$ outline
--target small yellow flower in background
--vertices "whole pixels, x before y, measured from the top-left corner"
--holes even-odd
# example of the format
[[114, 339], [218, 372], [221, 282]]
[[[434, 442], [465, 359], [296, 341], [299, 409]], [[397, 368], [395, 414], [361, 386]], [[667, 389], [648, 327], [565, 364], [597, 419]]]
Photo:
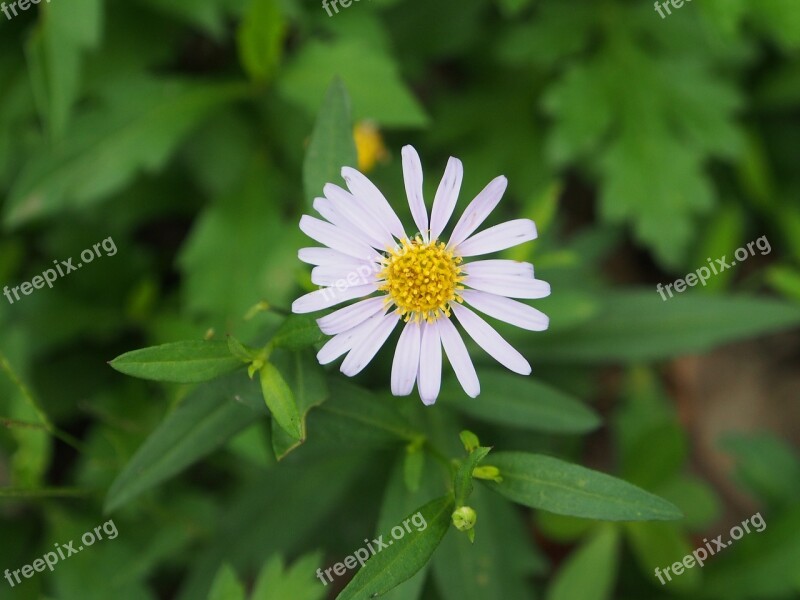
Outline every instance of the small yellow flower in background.
[[357, 150], [359, 171], [368, 172], [374, 169], [375, 165], [388, 159], [388, 153], [378, 128], [372, 121], [361, 121], [354, 126], [354, 138]]

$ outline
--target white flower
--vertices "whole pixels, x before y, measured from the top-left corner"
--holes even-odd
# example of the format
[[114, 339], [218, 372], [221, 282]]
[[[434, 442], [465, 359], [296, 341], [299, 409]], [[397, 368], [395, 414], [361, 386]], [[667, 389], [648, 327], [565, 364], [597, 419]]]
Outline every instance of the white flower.
[[316, 355], [322, 365], [347, 354], [340, 369], [347, 376], [355, 376], [370, 362], [401, 319], [405, 322], [394, 356], [391, 378], [392, 394], [400, 396], [411, 394], [416, 381], [422, 401], [428, 405], [435, 403], [441, 385], [442, 347], [464, 391], [473, 398], [480, 393], [478, 377], [464, 343], [452, 320], [453, 316], [477, 344], [505, 367], [524, 376], [532, 372], [527, 360], [467, 305], [491, 317], [528, 330], [546, 330], [550, 320], [542, 312], [510, 298], [535, 299], [550, 295], [549, 283], [535, 279], [532, 264], [509, 260], [479, 260], [466, 263], [464, 259], [500, 251], [537, 238], [535, 223], [527, 219], [512, 220], [474, 233], [500, 201], [508, 183], [503, 175], [492, 180], [468, 206], [454, 228], [447, 243], [438, 241], [454, 210], [463, 178], [462, 162], [451, 157], [433, 201], [430, 223], [423, 197], [423, 175], [419, 156], [412, 146], [404, 146], [402, 153], [405, 187], [418, 233], [411, 238], [384, 196], [362, 173], [346, 166], [341, 172], [350, 192], [330, 183], [324, 187], [325, 197], [314, 200], [314, 207], [326, 220], [304, 215], [299, 223], [302, 231], [325, 247], [300, 249], [299, 259], [314, 266], [311, 280], [322, 288], [301, 297], [292, 304], [293, 313], [314, 312], [361, 297], [359, 301], [317, 320], [322, 332], [333, 336]]

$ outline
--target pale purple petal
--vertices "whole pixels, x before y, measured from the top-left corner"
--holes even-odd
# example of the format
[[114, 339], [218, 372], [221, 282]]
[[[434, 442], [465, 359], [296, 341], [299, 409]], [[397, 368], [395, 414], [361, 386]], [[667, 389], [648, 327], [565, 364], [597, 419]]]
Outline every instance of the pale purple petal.
[[336, 311], [317, 320], [317, 324], [322, 332], [327, 335], [336, 335], [347, 331], [381, 311], [385, 305], [385, 295], [366, 299]]
[[398, 239], [404, 239], [406, 235], [401, 221], [384, 196], [380, 191], [368, 178], [358, 171], [350, 167], [343, 167], [341, 174], [352, 194], [363, 201], [371, 211], [382, 223], [384, 228]]
[[311, 238], [324, 245], [353, 257], [365, 260], [372, 260], [378, 257], [375, 251], [367, 245], [354, 239], [345, 231], [331, 224], [307, 215], [302, 215], [300, 222], [300, 229]]
[[373, 358], [389, 336], [397, 323], [400, 317], [397, 312], [392, 312], [382, 317], [377, 327], [367, 336], [359, 339], [350, 351], [344, 360], [340, 368], [341, 372], [350, 377], [354, 376], [363, 370]]
[[368, 284], [360, 286], [350, 287], [340, 290], [334, 287], [330, 287], [314, 291], [304, 295], [294, 301], [292, 305], [292, 313], [307, 313], [314, 312], [328, 308], [349, 300], [363, 297], [377, 290], [376, 284]]
[[352, 262], [352, 259], [350, 263], [331, 265], [325, 265], [317, 266], [312, 269], [311, 278], [313, 284], [321, 286], [330, 286], [349, 287], [371, 283], [377, 281], [377, 274], [380, 270], [380, 266], [376, 263], [362, 262]]
[[320, 364], [327, 364], [335, 360], [350, 350], [372, 334], [382, 321], [384, 314], [381, 312], [368, 318], [366, 318], [353, 328], [336, 335], [327, 342], [320, 350], [317, 354], [317, 359]]
[[328, 198], [316, 198], [313, 203], [313, 208], [328, 221], [335, 226], [351, 235], [359, 241], [367, 245], [382, 249], [385, 248], [372, 236], [367, 228], [358, 226], [336, 209], [334, 202]]
[[451, 308], [461, 324], [473, 340], [491, 356], [511, 371], [524, 375], [529, 375], [531, 371], [530, 365], [524, 357], [507, 342], [485, 321], [465, 306], [454, 303]]
[[437, 321], [430, 323], [422, 322], [422, 334], [420, 355], [418, 388], [421, 400], [426, 405], [434, 404], [439, 394], [441, 385], [442, 349]]
[[314, 265], [332, 265], [342, 263], [353, 262], [353, 257], [330, 248], [308, 247], [299, 249], [298, 254], [298, 258], [303, 262]]
[[485, 275], [504, 276], [509, 276], [534, 277], [534, 269], [532, 264], [520, 261], [500, 259], [491, 259], [470, 262], [462, 265], [462, 270], [465, 274], [479, 276]]
[[549, 296], [551, 291], [550, 284], [544, 281], [531, 278], [517, 276], [469, 275], [461, 281], [469, 287], [489, 293], [512, 298], [533, 299], [539, 299]]
[[477, 374], [465, 344], [457, 330], [448, 318], [442, 318], [438, 320], [439, 332], [445, 352], [460, 384], [468, 396], [475, 398], [480, 394], [480, 385]]
[[460, 160], [450, 157], [445, 172], [435, 196], [431, 215], [430, 234], [432, 240], [436, 240], [445, 228], [455, 208], [463, 178], [463, 166]]
[[420, 324], [411, 320], [405, 324], [399, 339], [393, 360], [391, 376], [391, 386], [392, 394], [396, 396], [406, 396], [412, 393], [418, 370], [420, 358], [421, 328]]
[[457, 246], [471, 235], [483, 222], [499, 203], [507, 187], [507, 179], [503, 176], [499, 176], [490, 182], [467, 207], [455, 227], [448, 243], [448, 248], [451, 249]]
[[459, 256], [467, 257], [486, 254], [503, 250], [537, 238], [537, 232], [534, 222], [529, 219], [518, 219], [496, 225], [474, 235], [458, 245], [454, 250]]
[[464, 300], [473, 307], [491, 317], [527, 330], [538, 331], [545, 331], [549, 325], [549, 318], [542, 312], [518, 301], [486, 292], [471, 290], [463, 290], [461, 293]]
[[333, 203], [333, 207], [336, 212], [344, 217], [357, 231], [361, 231], [362, 235], [370, 238], [370, 245], [381, 250], [385, 250], [387, 246], [394, 246], [394, 240], [391, 235], [375, 217], [373, 217], [366, 204], [352, 194], [336, 185], [328, 183], [324, 187], [324, 192], [327, 198]]
[[429, 238], [427, 210], [424, 203], [423, 192], [423, 175], [422, 168], [418, 153], [412, 146], [408, 145], [402, 148], [402, 159], [405, 187], [412, 216], [418, 229], [422, 236], [423, 240], [427, 242]]

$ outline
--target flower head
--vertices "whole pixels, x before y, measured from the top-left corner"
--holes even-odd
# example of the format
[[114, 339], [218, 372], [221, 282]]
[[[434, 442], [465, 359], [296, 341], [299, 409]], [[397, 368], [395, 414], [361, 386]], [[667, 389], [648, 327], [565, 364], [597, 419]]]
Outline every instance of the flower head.
[[508, 184], [503, 175], [492, 180], [467, 207], [446, 242], [439, 239], [454, 211], [463, 178], [461, 161], [451, 157], [434, 199], [429, 221], [423, 197], [423, 175], [418, 153], [409, 145], [402, 150], [405, 187], [417, 232], [409, 236], [383, 194], [362, 173], [346, 166], [341, 172], [349, 191], [329, 183], [324, 188], [325, 197], [315, 199], [314, 208], [325, 220], [303, 215], [300, 222], [301, 230], [325, 247], [300, 249], [300, 259], [313, 265], [312, 281], [322, 288], [297, 299], [291, 307], [295, 313], [315, 312], [359, 298], [357, 302], [317, 320], [322, 332], [333, 336], [321, 349], [316, 357], [324, 365], [346, 354], [340, 370], [349, 377], [358, 374], [372, 359], [400, 321], [404, 323], [394, 357], [391, 379], [392, 394], [409, 395], [416, 384], [424, 404], [433, 404], [439, 394], [443, 348], [464, 391], [473, 398], [480, 393], [478, 377], [464, 343], [453, 321], [457, 321], [475, 342], [506, 368], [526, 376], [531, 370], [528, 361], [467, 305], [489, 316], [528, 330], [542, 331], [550, 322], [542, 312], [511, 298], [536, 299], [550, 295], [550, 284], [534, 278], [532, 264], [509, 260], [464, 260], [500, 251], [536, 238], [535, 224], [529, 219], [512, 220], [474, 233], [498, 204]]

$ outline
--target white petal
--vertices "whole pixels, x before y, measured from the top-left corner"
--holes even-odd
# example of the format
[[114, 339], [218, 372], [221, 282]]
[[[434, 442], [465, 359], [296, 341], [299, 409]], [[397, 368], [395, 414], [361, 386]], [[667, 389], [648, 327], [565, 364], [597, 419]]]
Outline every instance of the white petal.
[[549, 296], [551, 292], [550, 284], [544, 281], [528, 277], [495, 275], [469, 275], [463, 279], [463, 283], [472, 288], [493, 294], [514, 298], [531, 299], [537, 299]]
[[457, 378], [467, 395], [474, 398], [480, 394], [480, 383], [466, 346], [456, 328], [448, 318], [440, 318], [437, 322], [439, 326], [439, 332], [445, 352], [455, 373]]
[[368, 208], [382, 223], [385, 229], [397, 238], [402, 239], [406, 237], [405, 231], [399, 218], [379, 189], [365, 176], [357, 170], [350, 167], [343, 167], [341, 174], [352, 194], [363, 201]]
[[549, 325], [549, 318], [542, 312], [521, 302], [493, 294], [474, 290], [462, 290], [462, 298], [473, 307], [489, 316], [524, 329], [535, 331], [545, 331]]
[[468, 206], [457, 223], [449, 240], [448, 248], [453, 249], [470, 236], [483, 222], [499, 203], [507, 186], [507, 179], [503, 176], [499, 176], [491, 181]]
[[421, 163], [418, 154], [412, 146], [408, 145], [403, 147], [401, 151], [405, 186], [406, 191], [412, 216], [418, 229], [422, 235], [424, 241], [428, 241], [428, 217], [423, 197], [423, 175]]
[[392, 394], [396, 396], [406, 396], [412, 393], [419, 367], [421, 336], [421, 325], [411, 320], [405, 324], [397, 345], [392, 365], [391, 380], [391, 386]]
[[352, 257], [330, 248], [309, 247], [299, 249], [298, 254], [298, 258], [303, 262], [314, 265], [328, 265], [352, 262]]
[[331, 338], [320, 350], [317, 354], [317, 358], [320, 364], [327, 364], [338, 358], [349, 351], [354, 347], [362, 342], [365, 338], [369, 337], [376, 328], [381, 322], [384, 316], [381, 312], [363, 320], [356, 326]]
[[350, 287], [358, 285], [363, 285], [375, 282], [377, 273], [380, 271], [380, 266], [376, 263], [362, 262], [358, 263], [351, 260], [350, 263], [317, 266], [312, 269], [311, 278], [313, 284], [321, 286], [331, 286]]
[[363, 370], [372, 359], [392, 332], [400, 317], [397, 312], [392, 312], [382, 317], [377, 327], [371, 331], [369, 335], [359, 339], [348, 354], [340, 367], [340, 371], [350, 377], [354, 376]]
[[327, 198], [333, 202], [334, 209], [350, 223], [355, 230], [362, 232], [361, 235], [368, 237], [372, 246], [381, 250], [385, 249], [387, 245], [394, 245], [394, 241], [391, 235], [375, 217], [374, 218], [366, 205], [352, 194], [336, 185], [328, 183], [324, 187], [324, 192]]
[[352, 236], [345, 231], [333, 225], [321, 220], [307, 215], [302, 215], [300, 222], [300, 229], [307, 235], [318, 242], [331, 248], [360, 259], [371, 260], [378, 257], [374, 250], [365, 244], [353, 239]]
[[534, 222], [528, 219], [517, 219], [493, 226], [471, 237], [457, 246], [455, 250], [458, 255], [466, 257], [492, 253], [512, 247], [534, 239], [538, 236]]
[[465, 306], [454, 303], [451, 308], [461, 324], [473, 340], [491, 356], [511, 371], [524, 375], [529, 375], [531, 371], [530, 365], [524, 357], [507, 342], [485, 321]]
[[[313, 204], [313, 208], [328, 221], [335, 226], [351, 235], [359, 241], [367, 245], [376, 247], [374, 239], [370, 236], [365, 228], [357, 226], [348, 219], [336, 209], [333, 201], [327, 198], [315, 198]], [[383, 249], [383, 245], [376, 246]]]
[[445, 228], [455, 208], [463, 178], [463, 166], [460, 160], [450, 157], [445, 172], [435, 196], [431, 216], [430, 231], [431, 239], [437, 239]]
[[317, 320], [317, 323], [323, 333], [327, 335], [336, 335], [347, 331], [379, 312], [385, 305], [385, 296], [379, 296], [366, 299], [336, 311]]
[[376, 284], [368, 284], [366, 285], [351, 287], [340, 290], [334, 287], [330, 287], [318, 290], [304, 295], [294, 301], [292, 305], [292, 313], [306, 313], [318, 311], [334, 306], [343, 302], [368, 295], [377, 289]]
[[477, 276], [487, 275], [506, 276], [534, 277], [534, 269], [532, 264], [513, 260], [497, 259], [489, 259], [470, 262], [462, 265], [462, 269], [465, 274]]
[[419, 368], [419, 375], [418, 388], [421, 400], [426, 405], [434, 404], [438, 396], [441, 385], [441, 371], [442, 349], [437, 322], [422, 324], [422, 335]]

